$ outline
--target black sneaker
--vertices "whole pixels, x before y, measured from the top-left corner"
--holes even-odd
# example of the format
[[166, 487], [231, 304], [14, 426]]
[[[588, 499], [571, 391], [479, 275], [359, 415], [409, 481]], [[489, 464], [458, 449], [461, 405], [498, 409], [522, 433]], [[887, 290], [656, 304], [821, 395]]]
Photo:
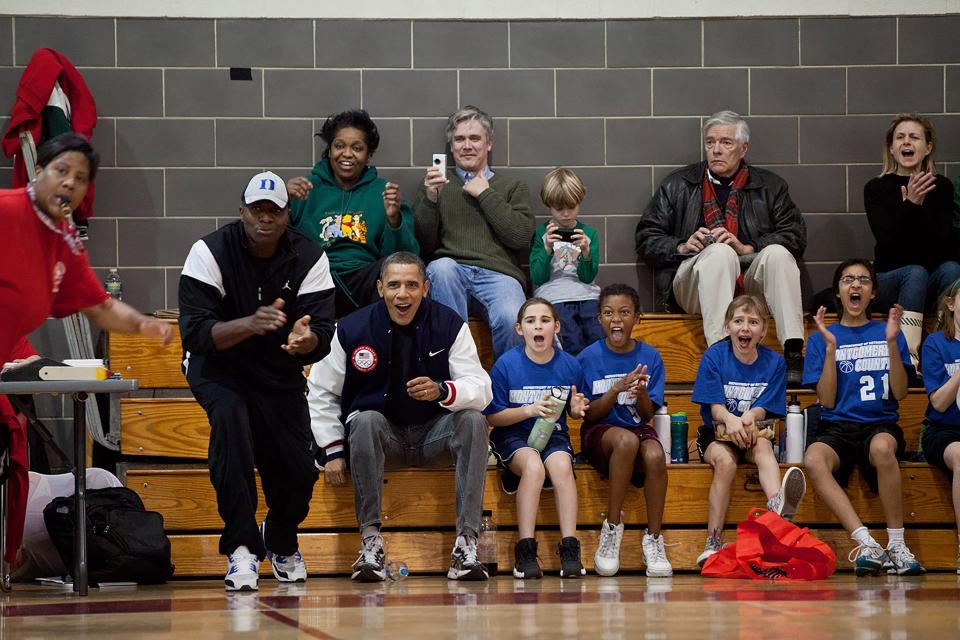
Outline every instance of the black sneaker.
[[352, 566], [352, 579], [359, 582], [375, 582], [384, 581], [386, 576], [385, 567], [385, 556], [383, 548], [383, 539], [379, 534], [364, 540], [359, 556]]
[[558, 546], [558, 554], [561, 560], [560, 577], [580, 577], [585, 575], [586, 571], [581, 562], [580, 549], [580, 544], [578, 539], [571, 536], [562, 538]]
[[471, 581], [483, 581], [488, 579], [487, 569], [478, 559], [478, 543], [476, 538], [460, 535], [457, 539], [451, 555], [451, 562], [447, 577], [452, 580]]
[[543, 577], [543, 573], [537, 559], [537, 541], [533, 538], [522, 538], [516, 543], [515, 550], [515, 566], [513, 570], [514, 577], [518, 579], [538, 579]]
[[802, 380], [804, 364], [804, 358], [801, 351], [787, 351], [784, 355], [786, 362], [787, 371], [786, 384], [787, 388], [797, 388], [802, 386]]

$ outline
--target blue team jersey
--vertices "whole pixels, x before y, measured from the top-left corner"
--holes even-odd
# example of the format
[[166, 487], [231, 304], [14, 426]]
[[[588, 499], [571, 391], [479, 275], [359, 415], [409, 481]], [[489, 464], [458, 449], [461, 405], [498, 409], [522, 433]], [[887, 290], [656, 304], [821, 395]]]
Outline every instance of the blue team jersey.
[[[606, 344], [605, 340], [598, 340], [580, 352], [577, 358], [582, 369], [584, 378], [578, 387], [591, 402], [603, 396], [619, 380], [634, 370], [638, 364], [645, 364], [650, 378], [647, 385], [647, 392], [656, 409], [663, 405], [664, 395], [665, 373], [661, 356], [655, 348], [637, 340], [634, 349], [627, 353], [618, 353], [611, 350]], [[614, 406], [602, 423], [632, 428], [645, 424], [637, 414], [635, 398], [628, 398], [628, 392], [622, 392], [618, 396]]]
[[[521, 407], [536, 402], [554, 386], [571, 387], [580, 383], [583, 376], [577, 359], [562, 350], [555, 349], [554, 357], [547, 364], [538, 364], [529, 359], [525, 353], [524, 346], [520, 345], [504, 353], [496, 362], [490, 374], [493, 393], [492, 400], [484, 411], [485, 415], [494, 414], [509, 408]], [[519, 430], [529, 434], [536, 418], [529, 418], [510, 427], [496, 428], [492, 429], [491, 438], [504, 429]], [[567, 433], [566, 412], [569, 408], [569, 399], [567, 406], [557, 422], [563, 432]]]
[[[862, 326], [850, 327], [835, 323], [827, 328], [837, 339], [836, 357], [837, 379], [836, 401], [833, 409], [823, 408], [821, 416], [825, 420], [839, 422], [864, 423], [895, 423], [898, 419], [898, 403], [889, 390], [889, 352], [886, 341], [886, 322], [873, 320]], [[810, 334], [808, 341], [804, 365], [803, 384], [815, 389], [823, 370], [825, 354], [825, 342], [820, 332]], [[907, 344], [901, 331], [896, 339], [900, 357], [908, 373], [912, 370]]]
[[783, 417], [786, 412], [786, 362], [780, 354], [762, 345], [758, 345], [758, 358], [751, 364], [743, 364], [734, 355], [733, 346], [729, 339], [724, 339], [710, 347], [702, 356], [695, 381], [692, 400], [701, 405], [700, 413], [705, 426], [712, 427], [713, 423], [710, 404], [723, 404], [729, 412], [739, 417], [752, 408], [762, 407], [769, 417]]
[[[929, 397], [944, 385], [960, 368], [960, 340], [947, 338], [941, 330], [928, 336], [924, 342], [922, 350], [923, 376], [926, 392]], [[929, 403], [925, 415], [930, 421], [953, 426], [960, 426], [960, 409], [953, 400], [945, 412], [939, 412]]]

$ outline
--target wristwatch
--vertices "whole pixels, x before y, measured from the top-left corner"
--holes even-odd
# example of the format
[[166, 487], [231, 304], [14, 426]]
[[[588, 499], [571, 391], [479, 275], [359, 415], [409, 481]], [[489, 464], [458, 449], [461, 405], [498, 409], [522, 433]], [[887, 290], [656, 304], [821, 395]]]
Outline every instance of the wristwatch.
[[443, 402], [448, 399], [450, 394], [450, 390], [448, 385], [445, 381], [435, 380], [436, 385], [437, 384], [440, 394], [436, 401], [439, 402]]

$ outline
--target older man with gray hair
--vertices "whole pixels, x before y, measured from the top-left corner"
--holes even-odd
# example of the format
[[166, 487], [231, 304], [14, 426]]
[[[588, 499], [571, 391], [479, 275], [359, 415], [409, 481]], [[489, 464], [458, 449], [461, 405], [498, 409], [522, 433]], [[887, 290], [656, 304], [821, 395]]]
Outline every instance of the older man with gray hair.
[[448, 118], [446, 133], [455, 166], [443, 173], [435, 166], [430, 167], [414, 201], [415, 234], [423, 255], [430, 260], [426, 274], [432, 285], [430, 298], [453, 309], [466, 322], [469, 313], [479, 313], [490, 325], [495, 358], [519, 343], [514, 327], [517, 312], [525, 299], [524, 285], [526, 277], [520, 266], [522, 257], [528, 256], [534, 225], [527, 184], [522, 180], [495, 173], [489, 166], [489, 155], [493, 145], [493, 125], [491, 117], [475, 106], [463, 106]]
[[702, 127], [706, 160], [676, 170], [665, 178], [648, 205], [636, 228], [637, 255], [654, 268], [659, 307], [670, 307], [674, 301], [687, 313], [701, 314], [708, 346], [724, 338], [724, 311], [737, 293], [761, 294], [772, 311], [787, 362], [789, 386], [801, 384], [803, 332], [800, 274], [797, 264], [806, 246], [806, 230], [802, 214], [790, 197], [785, 180], [770, 171], [749, 165], [744, 159], [750, 144], [750, 130], [745, 120], [731, 110], [713, 114]]

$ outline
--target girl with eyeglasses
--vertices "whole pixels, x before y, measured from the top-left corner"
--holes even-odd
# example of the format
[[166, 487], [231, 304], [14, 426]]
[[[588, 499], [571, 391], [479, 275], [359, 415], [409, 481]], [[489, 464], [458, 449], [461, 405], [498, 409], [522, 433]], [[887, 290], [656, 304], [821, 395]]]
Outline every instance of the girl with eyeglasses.
[[904, 309], [901, 325], [914, 366], [918, 366], [924, 311], [932, 309], [940, 293], [960, 276], [960, 239], [954, 221], [953, 186], [948, 178], [937, 173], [935, 164], [936, 138], [933, 126], [929, 120], [916, 114], [900, 114], [891, 123], [886, 132], [881, 175], [870, 180], [864, 187], [864, 205], [868, 221], [876, 241], [875, 256], [877, 302], [883, 310], [898, 302]]
[[[842, 309], [840, 321], [827, 327], [824, 322], [825, 307], [820, 307], [814, 318], [819, 331], [808, 338], [803, 383], [817, 391], [822, 410], [815, 441], [806, 451], [804, 463], [817, 494], [828, 506], [858, 545], [849, 553], [857, 576], [876, 575], [882, 571], [904, 575], [920, 575], [926, 571], [904, 542], [901, 479], [898, 460], [905, 448], [903, 433], [898, 421], [898, 401], [906, 397], [908, 375], [912, 366], [901, 324], [903, 309], [898, 303], [891, 308], [886, 322], [870, 320], [870, 309], [877, 294], [875, 269], [868, 260], [851, 258], [838, 266], [833, 278], [833, 291]], [[873, 538], [858, 516], [844, 489], [854, 466], [859, 467], [860, 473], [874, 494], [879, 495], [886, 519], [888, 543], [885, 549]]]
[[[956, 280], [941, 297], [938, 312], [938, 331], [928, 336], [923, 345], [924, 381], [929, 400], [921, 440], [921, 448], [928, 462], [944, 471], [951, 478], [954, 510], [960, 532], [960, 447], [960, 405], [957, 400], [960, 389], [960, 313], [960, 280]], [[956, 571], [960, 574], [960, 550], [958, 550]]]

